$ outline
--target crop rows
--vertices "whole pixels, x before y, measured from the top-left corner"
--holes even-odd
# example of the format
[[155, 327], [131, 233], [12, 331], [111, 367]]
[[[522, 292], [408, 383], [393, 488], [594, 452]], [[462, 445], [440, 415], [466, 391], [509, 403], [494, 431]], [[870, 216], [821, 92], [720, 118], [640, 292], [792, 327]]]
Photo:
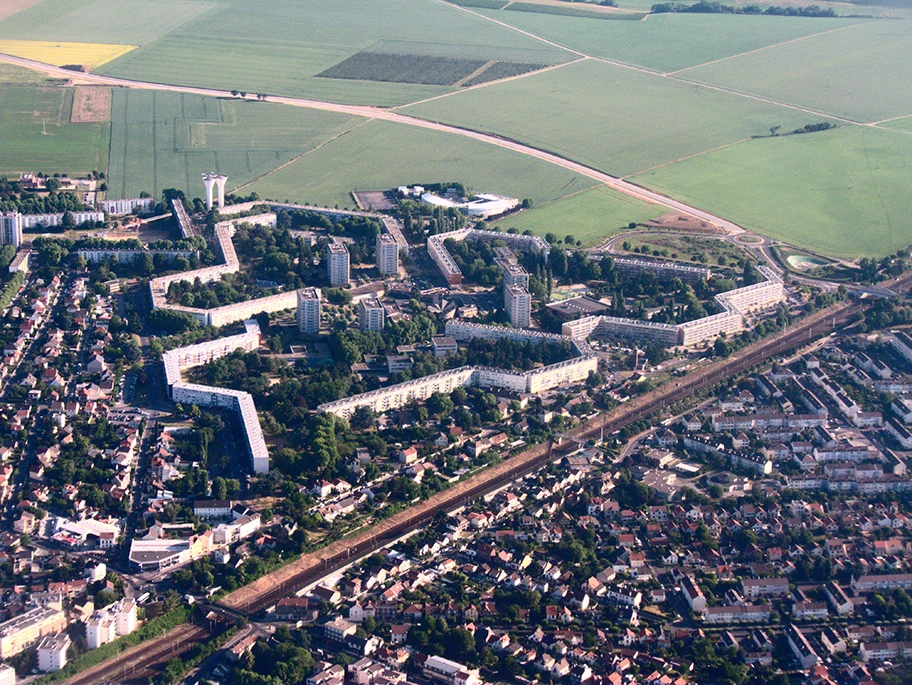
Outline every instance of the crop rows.
[[454, 84], [484, 66], [487, 61], [482, 59], [470, 59], [403, 54], [386, 54], [362, 51], [317, 75], [326, 78], [365, 80], [398, 83], [408, 83], [445, 86]]
[[465, 86], [470, 86], [506, 78], [539, 70], [549, 66], [548, 64], [499, 61], [493, 64], [479, 74], [462, 84]]

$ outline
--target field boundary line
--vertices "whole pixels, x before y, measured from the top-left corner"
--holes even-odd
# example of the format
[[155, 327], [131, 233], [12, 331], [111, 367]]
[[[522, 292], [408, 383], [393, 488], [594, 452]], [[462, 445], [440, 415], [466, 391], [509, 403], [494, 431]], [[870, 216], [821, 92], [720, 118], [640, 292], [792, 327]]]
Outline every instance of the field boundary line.
[[367, 123], [376, 119], [372, 118], [365, 118], [349, 128], [333, 136], [314, 147], [252, 180], [237, 187], [230, 191], [234, 193], [251, 185], [291, 165], [344, 135]]
[[478, 76], [492, 67], [499, 60], [488, 60], [486, 63], [468, 75], [453, 84], [452, 87], [457, 88], [461, 88], [465, 83]]
[[739, 140], [727, 143], [699, 152], [651, 167], [626, 175], [622, 178], [630, 179], [642, 174], [685, 161], [701, 156], [729, 147], [748, 142], [755, 138], [748, 137]]
[[455, 95], [469, 92], [478, 89], [508, 82], [537, 75], [583, 61], [590, 59], [590, 57], [579, 57], [579, 58], [566, 62], [550, 65], [541, 69], [514, 75], [478, 84], [416, 101], [388, 108], [392, 111], [399, 109], [415, 106]]
[[891, 122], [912, 118], [912, 114], [908, 114], [872, 122], [866, 125], [878, 127], [884, 124]]
[[837, 32], [843, 31], [866, 24], [869, 21], [859, 21], [859, 22], [800, 37], [795, 38], [724, 57], [699, 64], [668, 72], [661, 74], [664, 76], [673, 76], [682, 72], [707, 66], [778, 47]]

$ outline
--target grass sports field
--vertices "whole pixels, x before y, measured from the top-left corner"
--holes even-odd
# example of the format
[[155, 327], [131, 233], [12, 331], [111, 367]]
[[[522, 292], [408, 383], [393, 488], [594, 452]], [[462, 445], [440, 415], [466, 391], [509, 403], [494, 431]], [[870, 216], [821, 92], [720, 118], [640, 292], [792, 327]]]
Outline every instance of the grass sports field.
[[444, 3], [430, 0], [399, 0], [392, 2], [365, 0], [231, 0], [219, 3], [217, 8], [183, 25], [166, 36], [104, 67], [104, 74], [163, 82], [290, 95], [333, 101], [386, 105], [405, 103], [449, 91], [448, 86], [377, 82], [367, 80], [316, 78], [318, 74], [362, 51], [390, 52], [385, 42], [396, 41], [396, 54], [433, 55], [446, 58], [497, 59], [542, 63], [560, 62], [572, 58], [569, 53]]
[[30, 71], [6, 65], [0, 65], [0, 172], [0, 176], [15, 176], [24, 171], [50, 173], [67, 172], [73, 175], [84, 175], [94, 170], [103, 170], [107, 168], [109, 125], [105, 123], [70, 123], [74, 88], [60, 88], [59, 82], [46, 79]]
[[768, 135], [772, 125], [794, 128], [819, 119], [809, 115], [605, 63], [587, 60], [521, 79], [461, 93], [402, 110], [409, 114], [480, 130], [489, 130], [619, 175], [628, 175], [757, 135]]
[[594, 245], [626, 228], [630, 222], [642, 222], [666, 213], [665, 208], [643, 202], [612, 190], [604, 186], [598, 186], [588, 190], [550, 202], [539, 205], [497, 223], [503, 228], [515, 228], [520, 231], [530, 230], [541, 237], [550, 232], [563, 237], [569, 232], [586, 245]]
[[646, 21], [599, 21], [571, 17], [507, 11], [483, 11], [486, 15], [588, 55], [635, 65], [662, 72], [674, 71], [783, 42], [856, 24], [863, 20], [837, 19], [809, 19], [798, 17], [688, 14], [672, 13], [651, 15]]
[[111, 161], [109, 175], [109, 197], [135, 197], [144, 190], [157, 198], [165, 187], [181, 188], [193, 197], [202, 194], [200, 173], [210, 171], [227, 174], [231, 187], [251, 181], [349, 129], [362, 120], [345, 115], [286, 107], [267, 103], [229, 101], [174, 93], [117, 89], [114, 93], [112, 109]]
[[911, 243], [908, 217], [912, 214], [912, 195], [908, 191], [912, 168], [912, 136], [903, 133], [847, 126], [826, 132], [753, 141], [638, 176], [633, 180], [704, 208], [757, 231], [792, 244], [838, 257], [883, 256]]
[[593, 186], [593, 181], [537, 160], [478, 142], [439, 133], [387, 122], [371, 121], [255, 183], [244, 191], [254, 190], [262, 197], [278, 200], [293, 199], [318, 204], [353, 206], [350, 191], [384, 190], [407, 184], [437, 181], [460, 180], [475, 189], [522, 198], [530, 197], [538, 204]]

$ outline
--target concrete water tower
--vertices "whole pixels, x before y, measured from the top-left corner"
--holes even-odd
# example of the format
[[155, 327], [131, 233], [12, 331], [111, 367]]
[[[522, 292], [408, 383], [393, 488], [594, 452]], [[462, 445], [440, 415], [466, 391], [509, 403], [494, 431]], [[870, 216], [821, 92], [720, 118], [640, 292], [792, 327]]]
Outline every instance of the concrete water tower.
[[202, 173], [202, 179], [206, 189], [206, 204], [207, 210], [211, 210], [213, 206], [213, 191], [216, 187], [218, 192], [217, 205], [219, 209], [224, 208], [225, 186], [228, 176], [209, 173]]

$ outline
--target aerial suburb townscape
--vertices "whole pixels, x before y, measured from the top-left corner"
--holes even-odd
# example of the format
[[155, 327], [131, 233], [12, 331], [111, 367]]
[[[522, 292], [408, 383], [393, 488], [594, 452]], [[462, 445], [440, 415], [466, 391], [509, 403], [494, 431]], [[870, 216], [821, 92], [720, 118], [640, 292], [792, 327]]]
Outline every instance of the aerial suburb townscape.
[[912, 0], [289, 0], [0, 0], [0, 685], [912, 685]]

